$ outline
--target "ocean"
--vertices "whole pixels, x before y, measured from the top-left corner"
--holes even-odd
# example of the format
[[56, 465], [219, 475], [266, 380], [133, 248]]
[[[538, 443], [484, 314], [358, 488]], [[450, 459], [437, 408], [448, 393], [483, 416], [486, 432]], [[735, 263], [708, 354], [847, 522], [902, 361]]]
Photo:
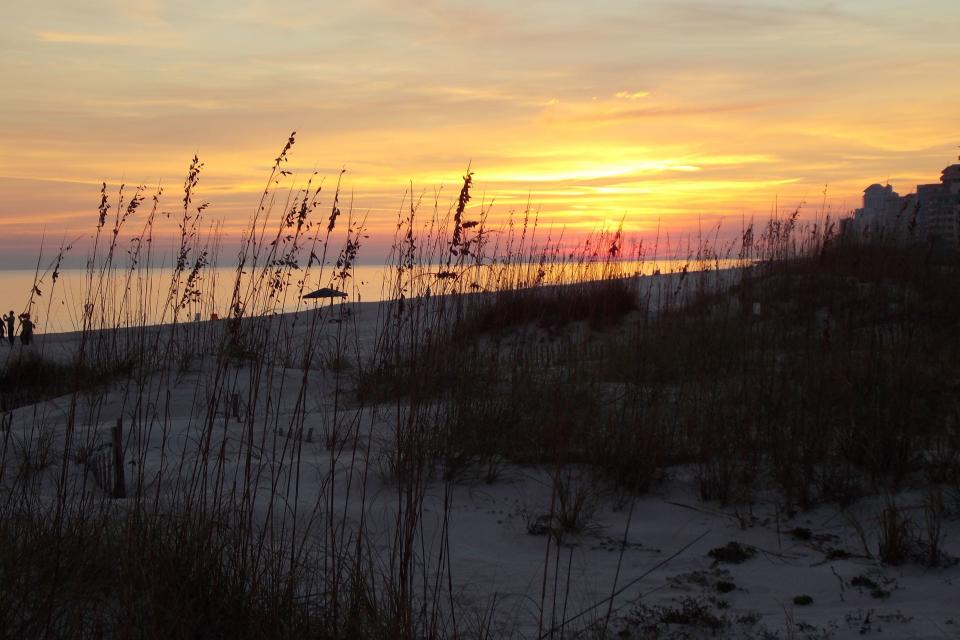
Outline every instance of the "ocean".
[[[0, 309], [5, 314], [11, 310], [17, 315], [28, 311], [39, 333], [59, 333], [79, 330], [82, 326], [84, 304], [91, 299], [90, 292], [97, 289], [101, 278], [82, 269], [64, 269], [54, 283], [50, 274], [40, 274], [37, 289], [33, 289], [37, 275], [34, 270], [0, 270]], [[154, 269], [148, 274], [138, 270], [131, 276], [127, 269], [118, 266], [102, 286], [105, 294], [97, 297], [96, 318], [111, 318], [105, 325], [159, 324], [172, 321], [171, 305], [165, 303], [170, 293], [171, 274], [169, 270]], [[193, 295], [183, 298], [183, 275], [176, 301], [183, 303], [178, 313], [178, 322], [228, 316], [236, 275], [234, 266], [202, 269]], [[331, 283], [329, 266], [322, 273], [315, 267], [302, 286], [303, 293], [332, 285], [346, 292], [348, 302], [378, 301], [392, 296], [395, 290], [384, 278], [392, 280], [397, 276], [382, 265], [355, 265], [345, 287], [341, 282]], [[518, 264], [505, 269], [501, 267], [484, 267], [465, 270], [458, 276], [465, 289], [475, 282], [479, 285], [475, 290], [496, 289], [506, 282], [527, 286], [537, 281], [539, 264]], [[691, 270], [738, 266], [735, 260], [724, 260], [706, 265], [694, 264], [687, 260], [664, 260], [637, 262], [622, 262], [617, 264], [618, 273], [625, 275], [646, 275], [679, 271], [686, 266]], [[547, 263], [539, 282], [549, 284], [601, 278], [604, 272], [603, 263], [595, 263], [591, 266]], [[298, 301], [302, 275], [294, 272], [276, 298], [261, 302], [257, 308], [280, 312], [308, 309], [315, 304], [330, 304], [326, 301]], [[436, 294], [451, 280], [436, 276], [447, 271], [443, 266], [418, 267], [413, 285], [421, 291], [433, 285]], [[246, 287], [250, 275], [244, 275], [241, 287]]]

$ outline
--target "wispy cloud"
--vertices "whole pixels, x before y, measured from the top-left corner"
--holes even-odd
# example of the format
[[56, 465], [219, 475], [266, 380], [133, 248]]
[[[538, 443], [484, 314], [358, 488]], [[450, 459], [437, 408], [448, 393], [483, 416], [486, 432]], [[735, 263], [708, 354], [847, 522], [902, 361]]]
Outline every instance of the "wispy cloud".
[[52, 31], [40, 30], [32, 32], [36, 39], [41, 42], [63, 44], [74, 44], [99, 46], [163, 48], [175, 46], [176, 42], [167, 37], [158, 37], [151, 35], [136, 36], [121, 34], [88, 33], [61, 31]]
[[137, 98], [95, 98], [82, 101], [83, 106], [99, 113], [147, 117], [159, 111], [166, 113], [173, 113], [187, 111], [219, 111], [236, 108], [236, 104], [226, 99], [207, 98], [186, 96], [182, 97], [147, 97]]
[[552, 123], [575, 122], [599, 125], [607, 125], [645, 120], [664, 119], [698, 118], [728, 114], [736, 114], [760, 111], [775, 106], [776, 103], [768, 101], [751, 101], [720, 103], [683, 102], [656, 104], [640, 107], [624, 105], [625, 100], [619, 99], [614, 101], [604, 101], [594, 100], [564, 105], [551, 104], [542, 114], [544, 120]]
[[620, 91], [613, 95], [619, 99], [631, 100], [635, 100], [645, 98], [649, 96], [651, 92], [645, 91], [637, 91], [633, 92], [627, 91]]
[[712, 30], [719, 26], [730, 27], [739, 30], [762, 28], [777, 26], [795, 25], [799, 22], [819, 22], [823, 23], [854, 22], [855, 18], [840, 10], [835, 2], [782, 3], [778, 2], [728, 2], [713, 0], [671, 0], [660, 4], [661, 10], [664, 14], [688, 27], [704, 27]]
[[743, 102], [739, 103], [715, 104], [700, 104], [666, 107], [656, 107], [620, 110], [615, 110], [602, 115], [601, 119], [606, 122], [614, 122], [627, 120], [672, 117], [688, 117], [750, 112], [761, 110], [773, 105], [766, 102]]

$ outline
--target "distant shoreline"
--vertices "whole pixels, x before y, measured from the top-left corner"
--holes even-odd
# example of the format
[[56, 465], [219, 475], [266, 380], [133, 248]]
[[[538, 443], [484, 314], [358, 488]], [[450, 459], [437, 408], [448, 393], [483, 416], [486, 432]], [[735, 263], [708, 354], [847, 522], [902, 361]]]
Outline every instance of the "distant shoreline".
[[[54, 292], [55, 304], [51, 304], [46, 290], [35, 301], [32, 315], [37, 323], [36, 336], [48, 336], [78, 334], [83, 330], [77, 326], [65, 327], [63, 322], [76, 322], [81, 306], [79, 294], [72, 288], [77, 284], [76, 277], [87, 274], [86, 270], [69, 270], [63, 271]], [[391, 301], [381, 297], [384, 282], [371, 280], [372, 275], [383, 276], [380, 265], [377, 274], [358, 272], [353, 279], [363, 285], [351, 294], [350, 299], [336, 304], [364, 305]], [[311, 311], [308, 301], [299, 311], [293, 308], [297, 302], [292, 297], [275, 316], [284, 316]], [[194, 312], [189, 315], [190, 319], [177, 322], [149, 322], [143, 327], [154, 327], [174, 325], [189, 326], [195, 323]], [[19, 288], [29, 293], [34, 271], [21, 271], [22, 281]], [[641, 278], [660, 276], [680, 275], [681, 270], [667, 272], [639, 274]], [[714, 273], [718, 270], [712, 266], [708, 268], [687, 270], [688, 275], [699, 273]], [[107, 331], [133, 329], [139, 329], [142, 325], [128, 324], [102, 330]], [[218, 267], [215, 271], [215, 279], [222, 277], [227, 270], [232, 275], [236, 270]], [[567, 286], [579, 283], [568, 282], [555, 284], [547, 283], [530, 286], [543, 287]], [[48, 309], [54, 314], [54, 330], [46, 331], [50, 321], [46, 316]], [[208, 305], [208, 312], [201, 312], [201, 322], [217, 321], [211, 319]], [[723, 271], [742, 269], [743, 265], [730, 266], [719, 269]], [[465, 296], [492, 292], [492, 291], [464, 292]], [[216, 312], [220, 320], [229, 316], [229, 312]], [[0, 285], [3, 285], [3, 274], [13, 272], [0, 270]], [[222, 287], [219, 291], [228, 293], [233, 287]], [[13, 305], [14, 310], [19, 314], [21, 305]], [[220, 308], [224, 309], [229, 305], [221, 300]], [[2, 290], [11, 291], [11, 286], [0, 286]], [[632, 261], [624, 264], [649, 264]], [[638, 277], [638, 274], [628, 274], [627, 277]], [[44, 285], [41, 289], [48, 289], [49, 285]], [[682, 264], [691, 264], [687, 260]], [[6, 306], [0, 301], [0, 307]]]

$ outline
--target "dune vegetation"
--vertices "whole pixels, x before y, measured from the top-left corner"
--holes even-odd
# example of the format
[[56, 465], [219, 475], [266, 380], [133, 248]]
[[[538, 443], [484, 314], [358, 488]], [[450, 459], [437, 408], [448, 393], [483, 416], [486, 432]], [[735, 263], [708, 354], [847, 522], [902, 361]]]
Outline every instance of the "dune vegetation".
[[[705, 235], [681, 247], [633, 242], [616, 228], [573, 242], [538, 225], [535, 210], [515, 212], [502, 227], [488, 224], [489, 208], [471, 202], [472, 173], [449, 205], [408, 192], [400, 204], [381, 302], [304, 301], [303, 294], [320, 285], [349, 292], [368, 231], [341, 189], [285, 170], [295, 136], [280, 151], [235, 255], [200, 199], [203, 163], [193, 158], [174, 217], [163, 216], [163, 194], [140, 188], [103, 189], [86, 268], [81, 331], [10, 349], [0, 371], [3, 406], [0, 458], [0, 628], [4, 637], [463, 638], [683, 637], [703, 633], [748, 637], [828, 637], [844, 617], [833, 608], [803, 627], [797, 614], [820, 607], [824, 591], [791, 594], [782, 608], [749, 600], [728, 567], [801, 551], [819, 561], [841, 597], [881, 603], [892, 596], [885, 568], [909, 566], [953, 579], [960, 504], [960, 271], [956, 262], [915, 246], [866, 246], [845, 241], [824, 211], [747, 224], [730, 243]], [[470, 588], [480, 560], [465, 561], [465, 496], [511, 490], [532, 481], [540, 498], [493, 517], [515, 538], [539, 577], [523, 589]], [[646, 500], [675, 501], [677, 482], [692, 489], [679, 510], [727, 523], [680, 539], [638, 568], [631, 563], [648, 521], [633, 518]], [[647, 593], [692, 554], [710, 570], [685, 600]], [[28, 307], [40, 311], [56, 287], [67, 245], [42, 261]], [[604, 540], [610, 554], [594, 584], [582, 578], [579, 555]], [[160, 267], [160, 226], [177, 223], [172, 277]], [[218, 320], [192, 322], [213, 312], [210, 286], [232, 288], [229, 310]], [[676, 271], [640, 275], [667, 252], [685, 262]], [[211, 282], [206, 274], [221, 262], [237, 265], [233, 282]], [[832, 513], [830, 530], [807, 526], [804, 517]], [[502, 532], [485, 519], [481, 535], [494, 549]], [[775, 553], [755, 540], [781, 544]]]

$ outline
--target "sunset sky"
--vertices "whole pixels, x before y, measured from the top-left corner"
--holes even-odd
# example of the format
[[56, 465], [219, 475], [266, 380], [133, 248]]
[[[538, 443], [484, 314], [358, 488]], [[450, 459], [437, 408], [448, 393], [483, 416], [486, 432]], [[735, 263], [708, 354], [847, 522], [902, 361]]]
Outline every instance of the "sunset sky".
[[230, 232], [246, 223], [275, 155], [292, 129], [299, 132], [289, 168], [306, 175], [318, 169], [331, 185], [342, 165], [357, 209], [368, 213], [372, 236], [388, 234], [405, 189], [431, 190], [440, 184], [452, 199], [468, 162], [476, 173], [476, 198], [495, 199], [495, 218], [532, 201], [547, 222], [574, 232], [624, 222], [628, 231], [647, 234], [659, 224], [679, 235], [723, 217], [738, 227], [742, 216], [767, 215], [774, 205], [818, 211], [826, 187], [830, 210], [839, 214], [856, 206], [866, 184], [890, 181], [901, 194], [937, 178], [942, 167], [955, 160], [960, 139], [959, 4], [953, 0], [760, 1], [461, 1], [361, 0], [352, 2], [122, 1], [6, 2], [0, 36], [0, 267], [29, 263], [43, 234], [54, 244], [66, 234], [89, 234], [95, 225], [100, 181], [165, 185], [171, 210], [193, 153], [207, 163], [199, 191]]

